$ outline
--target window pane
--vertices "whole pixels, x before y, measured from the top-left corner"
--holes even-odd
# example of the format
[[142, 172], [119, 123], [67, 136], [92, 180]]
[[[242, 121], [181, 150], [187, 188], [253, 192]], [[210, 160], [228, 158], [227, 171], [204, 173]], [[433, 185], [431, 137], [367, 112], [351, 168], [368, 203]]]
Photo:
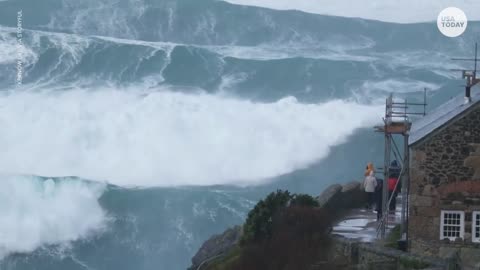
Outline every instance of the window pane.
[[[459, 237], [462, 237], [462, 233], [464, 229], [463, 225], [463, 217], [464, 217], [462, 212], [444, 211], [442, 214], [442, 218], [443, 226], [439, 228], [441, 228], [441, 234], [440, 234], [442, 238], [448, 238], [452, 240]], [[479, 230], [480, 226], [475, 226], [475, 224], [480, 223], [480, 218], [473, 220], [472, 222], [472, 226], [479, 227]], [[473, 214], [471, 217], [480, 216], [480, 214], [475, 213], [475, 216]], [[474, 229], [473, 234], [477, 234], [477, 233]], [[479, 235], [480, 231], [478, 233]]]

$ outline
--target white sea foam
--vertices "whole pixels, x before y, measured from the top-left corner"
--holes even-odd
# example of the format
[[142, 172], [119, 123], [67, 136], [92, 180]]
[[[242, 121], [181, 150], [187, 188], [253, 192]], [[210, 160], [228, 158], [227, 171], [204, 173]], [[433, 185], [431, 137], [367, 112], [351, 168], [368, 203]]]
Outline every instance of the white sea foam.
[[341, 48], [335, 49], [328, 48], [327, 46], [323, 46], [319, 44], [315, 47], [303, 47], [293, 44], [290, 46], [283, 46], [275, 44], [267, 44], [259, 46], [203, 46], [206, 48], [226, 57], [232, 57], [241, 59], [260, 60], [269, 60], [284, 59], [298, 57], [302, 57], [314, 59], [320, 59], [336, 61], [359, 61], [366, 62], [375, 60], [377, 58], [366, 55], [356, 54], [347, 50], [342, 50]]
[[0, 26], [0, 65], [5, 64], [10, 64], [15, 63], [20, 60], [24, 66], [34, 62], [38, 58], [36, 54], [27, 46], [23, 46], [19, 45], [15, 32], [17, 28], [4, 27]]
[[411, 80], [385, 79], [387, 80], [373, 81], [367, 81], [362, 84], [360, 88], [367, 92], [379, 92], [377, 91], [391, 92], [399, 94], [409, 93], [416, 92], [420, 92], [426, 89], [431, 91], [438, 90], [441, 86], [441, 85], [433, 83], [421, 81]]
[[56, 14], [50, 17], [50, 21], [46, 26], [52, 29], [60, 29], [64, 31], [73, 31], [79, 33], [84, 33], [92, 29], [96, 29], [101, 32], [108, 33], [113, 36], [117, 36], [133, 38], [138, 36], [137, 30], [131, 26], [131, 20], [140, 18], [145, 13], [147, 6], [145, 2], [141, 0], [130, 0], [127, 8], [121, 8], [120, 1], [64, 1], [62, 8], [58, 10]]
[[320, 104], [301, 104], [291, 97], [272, 103], [260, 103], [204, 94], [182, 94], [161, 90], [141, 95], [137, 89], [114, 90], [97, 88], [98, 89], [43, 92], [14, 92], [0, 95], [0, 124], [2, 128], [0, 135], [0, 171], [53, 176], [73, 175], [91, 179], [103, 179], [115, 184], [130, 186], [155, 186], [233, 184], [260, 184], [267, 178], [277, 176], [304, 167], [327, 156], [331, 147], [343, 143], [356, 129], [371, 125], [380, 119], [381, 107], [361, 105], [354, 102], [334, 100]]
[[102, 195], [104, 186], [100, 184], [90, 184], [74, 180], [67, 180], [56, 182], [50, 179], [45, 181], [33, 176], [22, 176], [0, 175], [0, 207], [1, 211], [0, 220], [0, 259], [11, 253], [20, 252], [30, 252], [44, 245], [61, 244], [87, 237], [91, 234], [104, 229], [106, 218], [105, 214], [98, 202], [98, 198]]
[[[458, 72], [451, 71], [453, 70], [469, 68], [465, 64], [457, 61], [444, 61], [452, 56], [440, 51], [435, 52], [433, 51], [417, 50], [415, 51], [394, 51], [386, 53], [372, 53], [376, 58], [380, 59], [393, 70], [404, 67], [413, 69], [427, 70], [445, 78], [450, 79], [458, 78]], [[469, 49], [462, 49], [463, 53]], [[468, 55], [463, 55], [463, 57], [468, 57]], [[412, 72], [417, 72], [416, 70]]]
[[430, 0], [426, 1], [408, 0], [401, 1], [395, 0], [372, 0], [338, 1], [333, 2], [329, 0], [299, 0], [295, 1], [287, 0], [224, 0], [235, 4], [265, 7], [274, 9], [285, 10], [293, 9], [313, 13], [349, 17], [356, 17], [390, 22], [409, 23], [431, 21], [436, 21], [437, 17], [441, 10], [452, 5], [462, 9], [466, 12], [468, 19], [473, 20], [480, 20], [480, 15], [476, 10], [480, 9], [480, 2], [475, 0], [459, 0], [455, 1], [447, 0]]
[[378, 80], [374, 81], [370, 80], [365, 81], [359, 85], [355, 84], [351, 89], [352, 93], [356, 100], [363, 101], [374, 101], [374, 103], [381, 103], [384, 98], [386, 94], [393, 93], [398, 97], [404, 97], [407, 95], [414, 93], [422, 93], [426, 88], [428, 92], [435, 91], [441, 88], [441, 85], [434, 83], [422, 81], [415, 80], [401, 79], [386, 79], [384, 80]]
[[183, 45], [187, 46], [187, 45], [179, 43], [165, 42], [158, 42], [146, 41], [131, 39], [118, 38], [105, 36], [93, 36], [90, 38], [93, 38], [111, 42], [117, 44], [124, 44], [142, 46], [153, 47], [151, 48], [159, 49], [167, 51], [172, 51], [175, 46], [179, 45]]
[[301, 43], [297, 42], [289, 44], [263, 44], [256, 46], [249, 46], [227, 45], [218, 46], [212, 45], [192, 45], [180, 43], [164, 42], [157, 42], [127, 39], [102, 36], [93, 36], [93, 38], [111, 42], [117, 44], [124, 44], [151, 47], [157, 50], [164, 50], [168, 54], [177, 46], [193, 46], [211, 51], [225, 57], [233, 57], [241, 59], [260, 60], [270, 60], [283, 59], [297, 57], [332, 60], [371, 61], [378, 59], [373, 56], [352, 53], [351, 51], [362, 49], [372, 48], [375, 43], [367, 38], [352, 40], [346, 38], [334, 40], [328, 40], [320, 42], [316, 41], [309, 44]]

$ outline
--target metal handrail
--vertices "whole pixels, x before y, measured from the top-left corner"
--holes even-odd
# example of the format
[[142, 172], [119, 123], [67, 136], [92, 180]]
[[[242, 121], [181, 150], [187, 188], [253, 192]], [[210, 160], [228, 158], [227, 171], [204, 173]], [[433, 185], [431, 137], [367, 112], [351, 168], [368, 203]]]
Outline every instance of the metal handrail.
[[[394, 196], [394, 194], [397, 190], [400, 180], [403, 175], [405, 171], [405, 166], [403, 166], [399, 175], [398, 180], [395, 186], [394, 191], [389, 199], [387, 204], [386, 205], [385, 209], [382, 209], [382, 218], [377, 226], [377, 238], [382, 226], [385, 222], [386, 219], [388, 219], [389, 206]], [[388, 181], [388, 179], [387, 179], [383, 181]], [[385, 185], [386, 183], [384, 182], [383, 184]], [[407, 198], [403, 198], [401, 199], [405, 199]]]
[[216, 255], [212, 257], [208, 258], [201, 263], [196, 269], [197, 270], [201, 270], [202, 267], [207, 263], [213, 260], [221, 257], [226, 255], [226, 253], [223, 253]]

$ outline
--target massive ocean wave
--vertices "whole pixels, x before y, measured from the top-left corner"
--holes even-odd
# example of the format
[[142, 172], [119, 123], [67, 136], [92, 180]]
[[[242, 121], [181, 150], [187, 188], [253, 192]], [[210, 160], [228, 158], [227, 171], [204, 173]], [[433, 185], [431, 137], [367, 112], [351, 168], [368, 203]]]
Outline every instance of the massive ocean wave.
[[[344, 182], [360, 177], [364, 162], [381, 160], [381, 138], [373, 135], [369, 128], [381, 121], [384, 99], [392, 91], [401, 98], [420, 99], [426, 87], [431, 107], [460, 92], [458, 77], [450, 71], [463, 66], [449, 60], [453, 56], [468, 56], [480, 31], [479, 23], [470, 22], [466, 33], [461, 38], [449, 39], [439, 34], [434, 23], [398, 24], [245, 6], [210, 0], [180, 0], [174, 1], [126, 0], [84, 1], [62, 0], [0, 0], [0, 179], [2, 186], [0, 193], [0, 269], [186, 269], [193, 254], [206, 237], [244, 220], [246, 214], [260, 196], [279, 187], [316, 194], [331, 182]], [[22, 85], [17, 84], [19, 62], [22, 69]], [[23, 46], [18, 45], [18, 30], [22, 35]], [[22, 29], [17, 28], [20, 15]]]

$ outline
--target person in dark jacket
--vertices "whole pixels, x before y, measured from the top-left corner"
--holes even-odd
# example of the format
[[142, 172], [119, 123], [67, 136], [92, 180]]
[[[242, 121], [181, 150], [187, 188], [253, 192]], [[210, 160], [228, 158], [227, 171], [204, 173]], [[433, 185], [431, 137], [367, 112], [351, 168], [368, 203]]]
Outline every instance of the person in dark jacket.
[[401, 172], [401, 168], [397, 160], [393, 160], [390, 165], [389, 169], [389, 173], [390, 177], [399, 178]]
[[376, 210], [377, 212], [377, 221], [378, 221], [382, 218], [383, 212], [382, 214], [383, 206], [383, 179], [377, 179], [377, 185], [375, 191]]

